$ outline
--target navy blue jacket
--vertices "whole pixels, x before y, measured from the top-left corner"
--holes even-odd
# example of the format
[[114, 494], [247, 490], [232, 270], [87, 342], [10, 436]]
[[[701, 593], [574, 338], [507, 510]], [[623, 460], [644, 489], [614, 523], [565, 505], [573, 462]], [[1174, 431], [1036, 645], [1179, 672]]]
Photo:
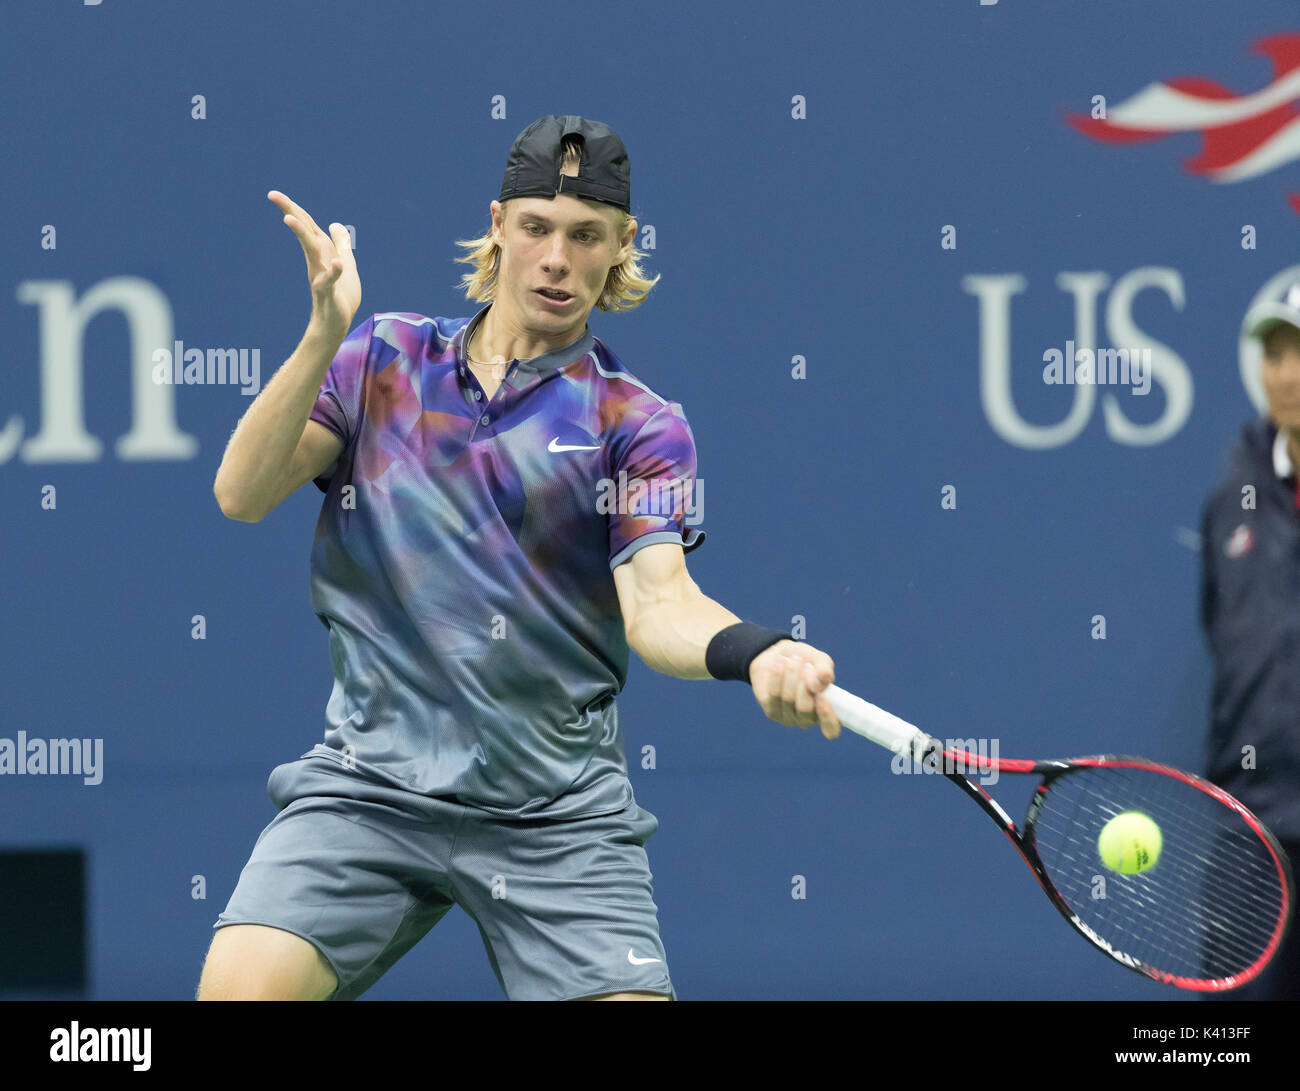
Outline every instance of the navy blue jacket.
[[[1233, 450], [1227, 475], [1207, 499], [1201, 523], [1201, 619], [1215, 668], [1205, 769], [1208, 778], [1240, 799], [1283, 841], [1300, 841], [1300, 517], [1296, 514], [1295, 481], [1279, 479], [1273, 466], [1272, 449], [1278, 428], [1265, 417], [1245, 426], [1240, 444]], [[1254, 748], [1256, 769], [1242, 769], [1243, 746]], [[1243, 508], [1243, 488], [1253, 484], [1255, 509]]]

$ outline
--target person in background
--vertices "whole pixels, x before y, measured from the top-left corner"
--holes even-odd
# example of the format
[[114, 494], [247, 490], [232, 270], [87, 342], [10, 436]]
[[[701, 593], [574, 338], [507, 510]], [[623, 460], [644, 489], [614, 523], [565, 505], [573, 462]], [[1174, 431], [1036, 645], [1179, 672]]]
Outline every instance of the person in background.
[[[1214, 665], [1210, 728], [1206, 750], [1206, 777], [1239, 799], [1269, 827], [1292, 862], [1300, 859], [1300, 484], [1300, 284], [1294, 284], [1282, 301], [1268, 301], [1247, 314], [1245, 332], [1262, 343], [1261, 375], [1268, 413], [1244, 427], [1241, 440], [1232, 452], [1227, 473], [1204, 505], [1201, 528], [1201, 621]], [[1300, 999], [1300, 946], [1293, 927], [1271, 964], [1251, 983], [1221, 995], [1222, 1000]]]

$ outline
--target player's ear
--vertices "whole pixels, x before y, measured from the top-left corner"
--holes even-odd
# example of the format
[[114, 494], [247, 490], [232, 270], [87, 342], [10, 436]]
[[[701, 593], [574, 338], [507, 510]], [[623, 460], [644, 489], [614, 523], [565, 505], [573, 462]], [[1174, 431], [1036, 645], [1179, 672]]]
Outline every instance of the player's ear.
[[506, 218], [506, 210], [500, 201], [494, 200], [490, 204], [490, 213], [492, 220], [492, 232], [494, 241], [499, 245], [504, 243], [503, 235]]
[[620, 241], [620, 248], [617, 258], [616, 264], [620, 264], [630, 256], [639, 222], [634, 218], [629, 220], [627, 227]]

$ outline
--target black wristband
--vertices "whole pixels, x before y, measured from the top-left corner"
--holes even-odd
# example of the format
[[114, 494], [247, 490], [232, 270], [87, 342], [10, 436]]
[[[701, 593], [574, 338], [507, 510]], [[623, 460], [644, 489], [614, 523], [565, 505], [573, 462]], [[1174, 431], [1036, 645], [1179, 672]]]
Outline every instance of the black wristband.
[[722, 629], [711, 640], [706, 650], [706, 668], [712, 677], [719, 680], [737, 680], [750, 683], [749, 670], [754, 658], [762, 651], [781, 640], [793, 639], [790, 634], [749, 622], [742, 621]]

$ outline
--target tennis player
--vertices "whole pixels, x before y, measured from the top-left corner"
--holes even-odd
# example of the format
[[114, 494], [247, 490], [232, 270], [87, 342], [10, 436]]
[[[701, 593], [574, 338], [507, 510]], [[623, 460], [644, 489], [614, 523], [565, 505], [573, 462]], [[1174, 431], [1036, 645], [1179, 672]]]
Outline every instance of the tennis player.
[[593, 307], [615, 312], [639, 306], [653, 285], [639, 269], [626, 149], [608, 126], [576, 116], [547, 116], [526, 127], [513, 144], [488, 234], [466, 246], [466, 295], [485, 305], [469, 320], [378, 312], [350, 331], [362, 290], [347, 230], [336, 222], [326, 231], [282, 192], [269, 193], [304, 249], [312, 293], [312, 314], [303, 340], [246, 412], [230, 440], [213, 488], [225, 516], [255, 523], [308, 480], [325, 492], [310, 566], [313, 608], [328, 630], [334, 678], [322, 744], [272, 771], [267, 787], [278, 813], [262, 831], [213, 936], [198, 988], [198, 999], [356, 999], [456, 904], [475, 920], [497, 979], [509, 999], [674, 999], [644, 845], [659, 822], [636, 803], [628, 777], [616, 702], [626, 678], [629, 645], [654, 670], [685, 679], [733, 679], [749, 683], [765, 716], [835, 738], [840, 729], [823, 691], [835, 678], [829, 656], [780, 632], [744, 621], [699, 591], [683, 560], [705, 537], [691, 518], [697, 451], [683, 410], [631, 373], [586, 324]]

